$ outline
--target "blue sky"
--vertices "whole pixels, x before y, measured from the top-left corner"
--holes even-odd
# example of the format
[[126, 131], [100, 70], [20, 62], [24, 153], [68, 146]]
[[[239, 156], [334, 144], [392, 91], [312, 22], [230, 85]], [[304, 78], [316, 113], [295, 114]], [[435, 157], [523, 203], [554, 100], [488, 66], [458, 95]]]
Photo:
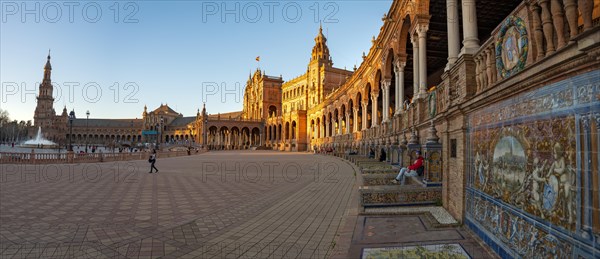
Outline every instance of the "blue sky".
[[[9, 112], [11, 119], [32, 120], [36, 103], [35, 98], [49, 48], [52, 56], [52, 78], [55, 83], [55, 108], [59, 114], [65, 105], [82, 117], [88, 109], [94, 118], [140, 118], [145, 104], [150, 111], [164, 102], [185, 116], [192, 116], [205, 100], [208, 112], [213, 113], [241, 110], [244, 85], [250, 72], [259, 66], [270, 75], [291, 79], [305, 72], [320, 21], [324, 30], [335, 66], [350, 69], [361, 64], [363, 51], [368, 52], [372, 36], [377, 35], [382, 24], [381, 18], [391, 5], [391, 1], [289, 1], [165, 1], [121, 2], [109, 1], [85, 2], [45, 2], [37, 1], [13, 2], [1, 1], [2, 15], [0, 23], [0, 79], [2, 83], [0, 108]], [[255, 61], [256, 56], [262, 57], [260, 63]]]

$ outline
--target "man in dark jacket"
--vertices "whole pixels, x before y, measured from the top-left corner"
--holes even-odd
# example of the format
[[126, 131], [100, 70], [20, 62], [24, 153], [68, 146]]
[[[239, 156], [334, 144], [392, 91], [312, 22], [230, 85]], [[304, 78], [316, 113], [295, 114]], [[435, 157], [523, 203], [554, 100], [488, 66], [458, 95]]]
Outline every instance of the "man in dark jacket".
[[416, 151], [417, 159], [414, 163], [407, 168], [405, 167], [400, 169], [400, 171], [396, 178], [391, 182], [396, 183], [400, 182], [402, 186], [403, 184], [404, 186], [406, 176], [416, 176], [418, 175], [417, 170], [421, 167], [423, 166], [423, 162], [424, 158], [421, 156], [421, 152], [420, 151]]

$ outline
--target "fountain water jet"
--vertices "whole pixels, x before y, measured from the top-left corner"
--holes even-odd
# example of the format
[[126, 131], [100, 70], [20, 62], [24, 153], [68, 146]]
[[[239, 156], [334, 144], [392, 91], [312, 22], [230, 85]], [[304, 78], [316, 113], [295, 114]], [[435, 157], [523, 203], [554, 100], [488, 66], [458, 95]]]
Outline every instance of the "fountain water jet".
[[55, 148], [59, 145], [51, 141], [44, 138], [41, 131], [41, 127], [39, 127], [38, 130], [37, 135], [35, 139], [29, 140], [20, 145], [22, 146], [20, 147], [27, 147], [36, 148], [40, 147], [47, 148]]

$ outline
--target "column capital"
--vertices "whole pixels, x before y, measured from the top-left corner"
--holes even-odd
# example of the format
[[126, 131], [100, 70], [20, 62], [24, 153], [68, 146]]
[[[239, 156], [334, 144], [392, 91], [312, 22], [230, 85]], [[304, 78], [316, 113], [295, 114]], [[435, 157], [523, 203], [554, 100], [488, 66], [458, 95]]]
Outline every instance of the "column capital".
[[426, 37], [426, 34], [429, 28], [429, 24], [427, 23], [420, 23], [416, 25], [415, 30], [417, 33], [419, 38], [423, 38]]
[[382, 89], [385, 89], [383, 90], [389, 89], [389, 87], [391, 84], [391, 79], [389, 78], [385, 78], [381, 80]]
[[379, 95], [379, 92], [378, 91], [375, 91], [371, 92], [371, 97], [372, 101], [377, 99]]
[[413, 49], [418, 48], [418, 37], [415, 33], [411, 33], [410, 38], [410, 40], [413, 46]]
[[394, 71], [397, 73], [404, 72], [404, 69], [406, 65], [406, 62], [404, 61], [396, 60], [394, 63]]

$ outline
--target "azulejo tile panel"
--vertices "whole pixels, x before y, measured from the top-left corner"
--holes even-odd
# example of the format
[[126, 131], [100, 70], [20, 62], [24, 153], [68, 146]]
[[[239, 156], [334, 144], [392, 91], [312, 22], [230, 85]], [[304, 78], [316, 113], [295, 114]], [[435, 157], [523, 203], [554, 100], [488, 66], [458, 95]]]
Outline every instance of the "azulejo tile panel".
[[599, 230], [592, 228], [591, 215], [598, 212], [598, 204], [586, 199], [599, 184], [591, 174], [598, 173], [598, 168], [593, 168], [590, 154], [598, 154], [597, 145], [591, 145], [592, 133], [586, 125], [600, 117], [600, 71], [590, 71], [489, 106], [469, 115], [468, 144], [468, 161], [466, 207], [466, 217], [472, 227], [489, 243], [496, 243], [510, 254], [520, 257], [534, 256], [570, 257], [578, 255], [600, 254]]

